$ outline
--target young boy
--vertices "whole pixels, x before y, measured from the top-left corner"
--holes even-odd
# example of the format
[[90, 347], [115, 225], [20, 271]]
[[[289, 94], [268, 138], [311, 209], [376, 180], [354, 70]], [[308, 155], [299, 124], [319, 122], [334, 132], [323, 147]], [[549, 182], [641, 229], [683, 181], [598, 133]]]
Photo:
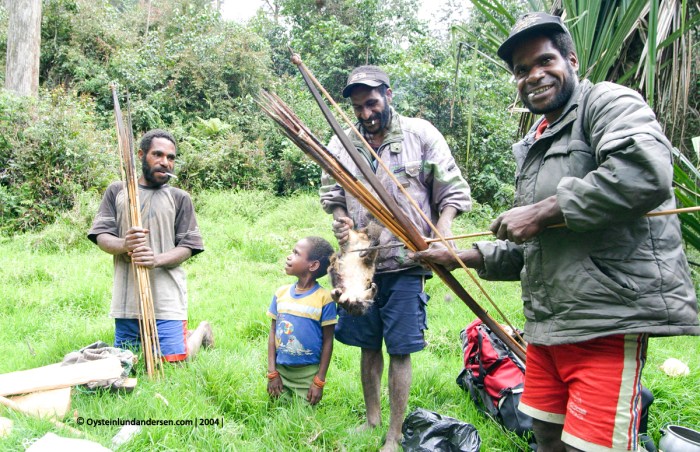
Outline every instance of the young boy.
[[311, 405], [317, 404], [322, 398], [326, 374], [331, 359], [336, 318], [336, 305], [329, 292], [317, 283], [317, 279], [326, 275], [333, 249], [329, 242], [319, 237], [312, 236], [299, 240], [286, 260], [285, 270], [286, 274], [297, 277], [297, 282], [280, 288], [276, 291], [267, 314], [272, 319], [268, 343], [268, 393], [273, 398], [277, 398], [287, 390], [307, 399]]

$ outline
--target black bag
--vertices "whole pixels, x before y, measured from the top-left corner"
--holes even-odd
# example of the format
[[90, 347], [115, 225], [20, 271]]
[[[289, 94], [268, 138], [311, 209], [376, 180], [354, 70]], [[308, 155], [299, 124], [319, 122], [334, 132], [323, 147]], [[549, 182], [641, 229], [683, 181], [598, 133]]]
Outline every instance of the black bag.
[[495, 419], [507, 429], [513, 431], [517, 434], [523, 436], [532, 430], [532, 418], [517, 409], [522, 395], [525, 366], [489, 328], [478, 318], [461, 332], [464, 355], [464, 368], [457, 378], [457, 384], [470, 394], [471, 398], [478, 408]]
[[402, 428], [403, 437], [402, 446], [405, 452], [480, 452], [481, 439], [476, 429], [473, 425], [445, 416], [419, 408], [408, 415], [404, 421]]

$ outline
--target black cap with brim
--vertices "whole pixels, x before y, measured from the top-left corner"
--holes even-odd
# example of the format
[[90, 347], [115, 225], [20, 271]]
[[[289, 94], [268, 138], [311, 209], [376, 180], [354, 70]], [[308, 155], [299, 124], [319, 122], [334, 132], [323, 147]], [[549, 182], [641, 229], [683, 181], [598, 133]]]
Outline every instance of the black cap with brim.
[[354, 87], [358, 85], [364, 85], [374, 88], [383, 85], [390, 86], [389, 76], [377, 66], [368, 65], [355, 68], [348, 77], [346, 85], [342, 92], [343, 98], [348, 98], [350, 95]]
[[509, 64], [511, 64], [511, 57], [515, 46], [521, 42], [522, 38], [536, 31], [553, 31], [569, 33], [560, 17], [541, 12], [534, 12], [532, 13], [527, 13], [519, 17], [511, 30], [508, 38], [502, 43], [497, 52], [498, 56]]

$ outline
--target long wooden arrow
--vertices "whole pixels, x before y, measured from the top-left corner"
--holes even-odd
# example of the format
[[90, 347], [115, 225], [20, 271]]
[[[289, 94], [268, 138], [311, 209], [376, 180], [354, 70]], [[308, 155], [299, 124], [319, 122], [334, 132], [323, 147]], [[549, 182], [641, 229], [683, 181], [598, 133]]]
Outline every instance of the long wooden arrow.
[[[481, 237], [494, 235], [493, 231], [483, 231], [479, 232], [476, 232], [441, 238], [426, 238], [425, 242], [429, 244], [431, 243], [440, 242], [444, 240], [451, 241], [469, 238]], [[691, 213], [700, 211], [700, 206], [693, 206], [682, 208], [672, 209], [661, 211], [655, 211], [647, 213], [644, 217], [652, 217], [679, 214]], [[373, 250], [404, 246], [404, 244], [390, 244], [386, 245], [383, 245], [352, 250], [354, 252], [364, 252]], [[546, 228], [561, 228], [566, 227], [566, 223], [557, 223], [559, 224], [550, 225]]]

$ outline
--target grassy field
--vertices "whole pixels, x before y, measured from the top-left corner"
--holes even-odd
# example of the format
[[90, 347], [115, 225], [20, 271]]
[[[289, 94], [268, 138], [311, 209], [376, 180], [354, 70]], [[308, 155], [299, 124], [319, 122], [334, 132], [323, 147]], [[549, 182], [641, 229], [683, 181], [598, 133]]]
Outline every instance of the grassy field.
[[[216, 338], [216, 348], [202, 351], [190, 364], [167, 366], [164, 380], [150, 381], [138, 367], [139, 384], [132, 394], [88, 393], [74, 390], [71, 414], [63, 422], [84, 432], [87, 437], [108, 447], [119, 426], [77, 426], [75, 417], [96, 420], [136, 419], [218, 421], [218, 425], [176, 426], [147, 426], [120, 450], [194, 451], [207, 450], [328, 450], [369, 451], [380, 448], [386, 428], [360, 433], [352, 432], [362, 422], [364, 411], [359, 375], [359, 351], [336, 342], [323, 400], [315, 409], [300, 403], [270, 403], [266, 391], [266, 342], [270, 323], [265, 314], [275, 288], [292, 280], [282, 272], [284, 259], [297, 239], [310, 235], [321, 235], [333, 242], [330, 217], [321, 212], [316, 196], [306, 195], [282, 199], [258, 192], [237, 193], [207, 193], [194, 200], [207, 251], [185, 263], [189, 284], [189, 323], [193, 327], [203, 320], [212, 322]], [[0, 374], [60, 362], [65, 354], [98, 340], [113, 341], [113, 321], [108, 318], [112, 269], [111, 258], [84, 238], [99, 198], [87, 193], [75, 211], [40, 234], [0, 240]], [[526, 443], [502, 431], [496, 424], [480, 414], [455, 382], [462, 363], [459, 331], [476, 317], [435, 279], [429, 282], [427, 291], [431, 295], [427, 349], [412, 356], [414, 369], [409, 411], [422, 408], [471, 423], [480, 431], [483, 451], [509, 451], [523, 449]], [[652, 339], [644, 381], [656, 397], [650, 413], [650, 430], [658, 443], [659, 429], [668, 423], [700, 428], [700, 338]], [[15, 423], [11, 436], [0, 440], [0, 450], [23, 450], [30, 440], [51, 431], [69, 437], [46, 421], [36, 420], [0, 407], [0, 416], [9, 417]], [[483, 283], [487, 291], [516, 326], [522, 326], [518, 283]], [[484, 230], [492, 212], [479, 211], [457, 221], [454, 233]], [[658, 367], [669, 357], [679, 358], [691, 367], [690, 377], [670, 379]], [[487, 303], [466, 275], [458, 275], [481, 304]], [[385, 374], [383, 400], [384, 426], [389, 421]], [[320, 281], [328, 288], [327, 276]]]

